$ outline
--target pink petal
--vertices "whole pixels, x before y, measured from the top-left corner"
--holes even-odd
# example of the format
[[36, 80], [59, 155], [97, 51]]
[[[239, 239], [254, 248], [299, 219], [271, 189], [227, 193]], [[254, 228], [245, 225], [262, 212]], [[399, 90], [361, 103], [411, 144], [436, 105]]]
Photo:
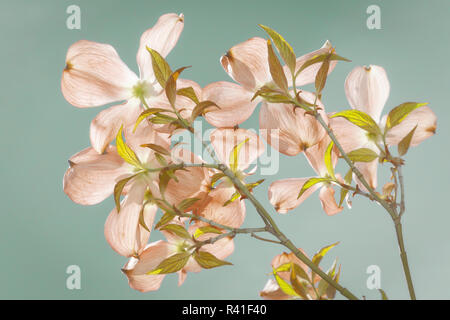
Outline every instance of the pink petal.
[[425, 106], [417, 109], [413, 111], [398, 125], [389, 130], [386, 136], [386, 141], [388, 145], [395, 145], [399, 144], [402, 139], [417, 125], [417, 127], [412, 138], [411, 142], [411, 146], [416, 146], [428, 138], [435, 134], [437, 125], [437, 118], [433, 111], [429, 107]]
[[323, 186], [320, 191], [319, 195], [320, 201], [321, 201], [323, 210], [325, 211], [327, 215], [333, 215], [343, 210], [343, 207], [339, 207], [336, 202], [334, 196], [335, 192], [333, 188], [329, 186]]
[[390, 86], [388, 78], [385, 71], [382, 67], [372, 65], [368, 67], [357, 67], [352, 70], [347, 77], [345, 84], [345, 89], [347, 98], [352, 108], [362, 111], [370, 115], [377, 123], [379, 122], [381, 113], [388, 98], [390, 90]]
[[[285, 104], [276, 104], [263, 102], [260, 113], [260, 128], [262, 131], [262, 135], [270, 145], [280, 152], [286, 155], [293, 156], [318, 143], [323, 138], [326, 133], [322, 126], [317, 122], [313, 116], [306, 114], [304, 110], [300, 108], [295, 108], [291, 105]], [[302, 98], [308, 101], [314, 102], [313, 95], [304, 91], [301, 95]], [[327, 119], [326, 114], [322, 111], [323, 118]], [[318, 104], [323, 110], [323, 106], [318, 100]]]
[[[319, 69], [323, 63], [317, 63], [308, 67], [301, 72], [296, 79], [296, 86], [303, 86], [315, 82], [315, 78]], [[327, 41], [320, 49], [313, 51], [302, 56], [296, 59], [296, 72], [303, 66], [305, 62], [317, 55], [328, 53], [332, 48], [331, 44]], [[284, 65], [284, 70], [288, 81], [288, 85], [292, 87], [292, 76], [288, 67]], [[329, 74], [332, 72], [336, 65], [338, 61], [331, 61], [328, 73]]]
[[64, 192], [68, 195], [71, 200], [77, 203], [85, 205], [93, 205], [101, 202], [112, 194], [116, 182], [130, 174], [130, 169], [118, 155], [115, 147], [111, 146], [106, 149], [105, 154], [99, 154], [92, 148], [86, 149], [75, 155], [70, 159], [71, 163], [71, 167], [65, 172], [63, 183]]
[[258, 37], [254, 37], [231, 48], [227, 53], [227, 54], [221, 57], [221, 63], [225, 71], [237, 82], [243, 85], [247, 90], [252, 91], [272, 80], [270, 74], [268, 62], [267, 44], [266, 40]]
[[257, 158], [265, 151], [265, 147], [259, 136], [251, 131], [244, 129], [215, 129], [210, 136], [211, 143], [217, 156], [222, 163], [229, 165], [230, 156], [234, 148], [241, 143], [249, 139], [240, 149], [238, 161], [238, 170], [245, 170], [252, 164], [256, 163]]
[[[290, 253], [282, 252], [284, 253], [278, 255], [274, 257], [271, 263], [273, 269], [276, 269], [281, 266], [288, 263], [292, 263], [296, 264], [306, 271], [304, 272], [308, 273], [309, 268], [298, 258], [296, 257], [294, 253]], [[277, 274], [282, 278], [287, 281], [290, 281], [289, 276], [290, 276], [290, 272], [278, 272]], [[298, 249], [306, 256], [307, 256], [303, 249], [299, 248]]]
[[131, 89], [138, 79], [136, 75], [125, 65], [113, 47], [109, 45], [84, 40], [80, 40], [72, 45], [68, 50], [66, 58], [66, 67], [63, 72], [62, 76], [61, 85], [62, 92], [66, 100], [74, 106], [83, 108], [88, 107], [98, 106], [130, 98], [132, 94]]
[[[371, 162], [365, 163], [361, 162], [357, 162], [355, 165], [372, 188], [376, 188], [377, 186], [377, 175], [378, 159], [376, 159]], [[362, 190], [367, 191], [367, 190], [357, 178], [356, 179], [356, 180], [359, 186]]]
[[346, 153], [361, 148], [369, 142], [367, 132], [343, 118], [339, 117], [337, 118], [330, 118], [330, 126], [338, 141]]
[[108, 108], [100, 112], [93, 120], [90, 127], [90, 138], [93, 148], [99, 153], [103, 153], [108, 144], [115, 139], [117, 133], [122, 125], [125, 127], [133, 126], [140, 113], [143, 110], [138, 106], [140, 105], [139, 101], [135, 99], [131, 99], [125, 103]]
[[138, 258], [140, 259], [133, 258], [126, 264], [122, 270], [128, 278], [130, 287], [134, 289], [142, 292], [155, 291], [159, 289], [166, 274], [158, 275], [147, 275], [147, 273], [155, 269], [161, 262], [172, 254], [173, 254], [173, 248], [169, 243], [159, 240], [148, 245]]
[[182, 14], [178, 15], [173, 13], [169, 13], [161, 16], [153, 27], [145, 31], [142, 35], [140, 41], [140, 46], [137, 55], [137, 61], [140, 71], [141, 79], [153, 80], [154, 75], [153, 73], [152, 62], [150, 54], [146, 48], [147, 46], [152, 49], [157, 51], [162, 57], [166, 57], [176, 44], [184, 27], [184, 17]]
[[279, 213], [286, 213], [291, 210], [298, 206], [316, 190], [319, 188], [319, 183], [306, 190], [298, 200], [297, 198], [305, 182], [311, 178], [290, 178], [288, 179], [278, 180], [272, 183], [269, 188], [268, 194], [270, 202]]
[[229, 200], [230, 200], [235, 191], [234, 187], [227, 187], [222, 182], [219, 186], [211, 191], [202, 206], [194, 211], [195, 214], [199, 215], [223, 225], [237, 228], [241, 226], [245, 218], [245, 202], [238, 199], [224, 207], [224, 204]]
[[[317, 144], [312, 147], [305, 150], [305, 155], [309, 163], [319, 176], [325, 176], [328, 172], [325, 163], [325, 154], [328, 147], [331, 141], [328, 135], [325, 135], [321, 141]], [[336, 165], [338, 160], [338, 149], [334, 146], [332, 153], [332, 159], [333, 169]]]
[[281, 288], [278, 285], [275, 280], [271, 279], [269, 279], [264, 287], [262, 291], [260, 291], [260, 295], [263, 299], [270, 300], [286, 300], [291, 299], [291, 297], [283, 292]]
[[220, 108], [211, 107], [205, 115], [205, 119], [212, 125], [216, 127], [231, 127], [240, 124], [249, 118], [253, 112], [258, 102], [256, 100], [252, 102], [251, 100], [253, 93], [245, 89], [241, 86], [230, 82], [220, 81], [222, 82], [215, 82], [210, 84], [203, 89], [203, 100], [210, 100], [216, 103]]
[[[136, 180], [131, 182], [131, 187], [127, 195], [122, 202], [120, 212], [114, 208], [109, 215], [105, 223], [104, 233], [107, 241], [114, 250], [121, 255], [127, 257], [136, 256], [140, 254], [146, 245], [150, 235], [148, 231], [139, 224], [139, 219], [143, 203], [146, 185], [143, 181]], [[151, 230], [157, 209], [156, 205], [146, 205], [144, 209], [144, 220], [147, 227]]]

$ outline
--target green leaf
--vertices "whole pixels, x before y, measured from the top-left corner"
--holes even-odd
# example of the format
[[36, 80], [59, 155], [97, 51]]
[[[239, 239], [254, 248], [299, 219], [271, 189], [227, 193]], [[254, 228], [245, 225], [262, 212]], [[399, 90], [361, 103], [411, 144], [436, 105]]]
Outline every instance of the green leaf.
[[267, 41], [269, 67], [272, 78], [274, 82], [283, 92], [287, 92], [288, 90], [288, 85], [286, 77], [283, 69], [278, 59], [278, 58], [273, 50], [272, 45], [270, 40]]
[[389, 300], [387, 295], [384, 290], [380, 289], [378, 289], [381, 295], [382, 300]]
[[211, 226], [204, 226], [206, 227], [201, 227], [197, 229], [196, 230], [194, 233], [194, 238], [198, 239], [197, 238], [204, 234], [211, 233], [218, 234], [222, 234], [222, 231], [215, 227]]
[[141, 209], [139, 217], [139, 223], [143, 228], [149, 232], [151, 232], [147, 225], [146, 226], [144, 214], [145, 214], [145, 204], [144, 204]]
[[367, 114], [361, 111], [357, 110], [346, 110], [344, 111], [338, 112], [330, 116], [330, 118], [342, 117], [346, 119], [352, 123], [366, 131], [375, 135], [380, 135], [380, 130], [376, 122]]
[[325, 153], [324, 160], [328, 173], [332, 178], [335, 178], [334, 167], [333, 168], [332, 158], [332, 154], [334, 143], [335, 142], [331, 141], [327, 148]]
[[176, 82], [178, 78], [182, 71], [189, 67], [183, 67], [178, 69], [169, 76], [165, 85], [165, 92], [170, 104], [175, 108], [176, 97], [177, 93]]
[[116, 141], [117, 151], [120, 157], [126, 161], [128, 163], [136, 167], [141, 169], [142, 165], [133, 150], [130, 148], [128, 146], [123, 140], [122, 135], [123, 125], [122, 125], [119, 130], [116, 137]]
[[178, 253], [171, 256], [161, 262], [154, 270], [147, 272], [147, 275], [165, 274], [172, 273], [176, 272], [182, 269], [187, 263], [191, 255], [191, 253], [187, 252], [181, 252], [183, 253]]
[[215, 103], [211, 101], [203, 101], [199, 103], [198, 103], [193, 110], [191, 116], [191, 121], [194, 121], [198, 116], [207, 112], [208, 112], [206, 109], [213, 107], [220, 109], [220, 107]]
[[400, 142], [398, 146], [398, 152], [400, 156], [402, 156], [406, 154], [409, 149], [413, 136], [418, 125], [416, 125]]
[[183, 200], [177, 205], [177, 207], [178, 209], [183, 212], [189, 208], [195, 203], [201, 199], [197, 198], [188, 198]]
[[226, 201], [223, 205], [223, 207], [224, 207], [235, 201], [241, 197], [241, 194], [237, 191], [235, 192], [234, 192], [230, 199]]
[[151, 108], [146, 110], [141, 113], [136, 121], [135, 125], [133, 129], [133, 133], [135, 132], [138, 126], [142, 121], [148, 117], [160, 112], [172, 112], [172, 111], [164, 109], [165, 108]]
[[221, 173], [217, 173], [212, 176], [211, 181], [211, 186], [213, 186], [221, 179], [226, 176], [224, 173], [220, 172]]
[[183, 96], [188, 98], [194, 102], [194, 103], [199, 104], [199, 101], [197, 96], [193, 88], [191, 87], [185, 87], [187, 88], [182, 88], [177, 90], [177, 95]]
[[312, 261], [318, 267], [323, 258], [328, 252], [330, 250], [334, 247], [340, 243], [338, 242], [335, 243], [327, 246], [326, 246], [320, 249], [319, 252], [316, 253], [313, 258]]
[[157, 229], [162, 226], [172, 221], [175, 216], [174, 214], [169, 212], [165, 212], [161, 218], [160, 218], [159, 222], [155, 225], [155, 229]]
[[271, 103], [292, 103], [292, 98], [287, 95], [279, 90], [266, 85], [265, 85], [258, 89], [254, 95], [251, 100], [252, 102], [256, 97], [260, 96], [267, 101]]
[[320, 63], [326, 60], [327, 59], [330, 61], [342, 61], [351, 62], [351, 60], [349, 60], [334, 53], [321, 53], [323, 54], [319, 54], [312, 57], [303, 64], [297, 72], [295, 76], [297, 77], [301, 72], [310, 66], [316, 64], [316, 63]]
[[308, 290], [305, 285], [304, 283], [306, 282], [302, 281], [299, 281], [296, 274], [294, 269], [291, 270], [290, 279], [292, 287], [297, 295], [301, 297], [301, 298], [305, 300], [309, 300], [308, 297], [308, 293], [307, 295]]
[[151, 149], [160, 154], [169, 156], [171, 155], [170, 151], [163, 147], [159, 145], [151, 143], [147, 143], [149, 144], [142, 144], [141, 147], [146, 147]]
[[229, 158], [229, 163], [230, 169], [234, 172], [236, 172], [238, 168], [239, 163], [238, 165], [239, 154], [242, 147], [245, 144], [249, 141], [249, 137], [234, 147], [231, 152]]
[[297, 264], [293, 264], [293, 270], [295, 274], [295, 276], [298, 276], [306, 281], [310, 282], [311, 280], [308, 275], [307, 273], [302, 267]]
[[286, 263], [281, 265], [275, 269], [273, 269], [273, 273], [274, 275], [280, 272], [285, 272], [290, 271], [292, 267], [292, 263], [290, 262], [288, 263]]
[[316, 184], [319, 183], [332, 181], [328, 178], [317, 177], [313, 177], [306, 181], [302, 187], [297, 198], [298, 199], [310, 188]]
[[277, 283], [282, 291], [286, 294], [290, 296], [294, 296], [295, 297], [299, 296], [297, 293], [289, 283], [284, 280], [279, 276], [275, 273], [274, 276], [276, 280]]
[[161, 170], [159, 174], [159, 187], [161, 195], [163, 195], [164, 197], [165, 191], [169, 182], [172, 178], [171, 177], [168, 173], [168, 170]]
[[261, 179], [255, 182], [246, 184], [247, 189], [251, 192], [252, 192], [254, 188], [258, 186], [265, 181], [265, 179]]
[[361, 148], [352, 151], [348, 153], [347, 154], [351, 161], [356, 162], [370, 162], [374, 160], [380, 156], [377, 153], [370, 149], [366, 148]]
[[406, 102], [392, 109], [389, 113], [386, 122], [386, 131], [401, 123], [411, 112], [420, 107], [425, 106], [429, 103], [427, 103]]
[[182, 226], [177, 224], [169, 224], [160, 228], [159, 230], [163, 231], [167, 231], [171, 232], [176, 235], [182, 238], [186, 239], [190, 239], [191, 237], [191, 236], [187, 230]]
[[232, 265], [232, 263], [225, 261], [219, 259], [212, 254], [208, 252], [204, 251], [197, 251], [199, 252], [195, 252], [193, 256], [195, 260], [201, 267], [205, 269], [209, 269], [225, 265]]
[[164, 114], [158, 113], [156, 113], [153, 117], [149, 119], [150, 122], [154, 124], [170, 124], [174, 122], [174, 121], [178, 121], [178, 119]]
[[325, 294], [329, 286], [328, 282], [327, 282], [323, 279], [322, 278], [319, 282], [317, 290], [318, 292], [318, 296], [321, 297]]
[[151, 56], [152, 60], [152, 65], [155, 76], [159, 84], [164, 88], [168, 79], [172, 73], [171, 69], [169, 65], [166, 61], [157, 51], [152, 49], [147, 46], [147, 50], [148, 50]]
[[[343, 188], [341, 188], [340, 195], [339, 207], [341, 207], [345, 198], [350, 190]], [[344, 178], [345, 183], [348, 185], [350, 185], [352, 181], [352, 177], [353, 173], [352, 169], [350, 168]]]
[[320, 95], [325, 86], [329, 70], [330, 63], [329, 59], [329, 55], [323, 62], [316, 75], [315, 81], [315, 85], [316, 93], [319, 97], [320, 99]]
[[166, 167], [168, 164], [167, 160], [162, 155], [158, 153], [155, 153], [154, 155], [159, 164], [163, 167]]
[[294, 52], [292, 48], [288, 42], [278, 33], [272, 29], [266, 26], [259, 24], [260, 27], [264, 29], [271, 38], [273, 42], [277, 48], [279, 52], [281, 57], [284, 61], [290, 70], [293, 76], [295, 72], [296, 62], [296, 57]]
[[129, 181], [137, 175], [133, 175], [131, 176], [126, 178], [119, 181], [115, 184], [114, 191], [114, 198], [116, 206], [117, 213], [121, 212], [120, 211], [120, 197], [124, 188]]

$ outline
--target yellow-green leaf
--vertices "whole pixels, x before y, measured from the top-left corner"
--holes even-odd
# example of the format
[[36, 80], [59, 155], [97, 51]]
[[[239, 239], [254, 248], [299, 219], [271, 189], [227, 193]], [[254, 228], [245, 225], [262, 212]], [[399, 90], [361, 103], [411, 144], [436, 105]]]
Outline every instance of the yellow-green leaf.
[[146, 147], [151, 149], [160, 154], [169, 156], [171, 155], [170, 151], [163, 147], [159, 145], [151, 143], [147, 143], [149, 144], [142, 144], [141, 147]]
[[387, 295], [384, 290], [380, 289], [378, 289], [381, 295], [382, 300], [389, 300]]
[[176, 235], [182, 238], [186, 239], [190, 239], [191, 237], [191, 236], [187, 230], [182, 226], [177, 224], [169, 224], [160, 228], [159, 230], [163, 231], [167, 231], [171, 232]]
[[[341, 207], [345, 198], [347, 195], [349, 191], [349, 190], [345, 188], [341, 188], [340, 195], [339, 207]], [[344, 178], [344, 182], [348, 185], [350, 185], [351, 184], [353, 172], [351, 168], [350, 168]]]
[[206, 227], [201, 227], [197, 229], [196, 230], [194, 233], [194, 238], [197, 238], [204, 234], [211, 233], [217, 234], [221, 234], [222, 232], [222, 231], [215, 227], [211, 226], [204, 226]]
[[234, 192], [230, 199], [226, 201], [223, 205], [223, 207], [224, 207], [235, 201], [241, 197], [241, 194], [237, 191], [235, 192]]
[[178, 95], [186, 97], [193, 101], [194, 103], [199, 104], [199, 101], [197, 96], [193, 88], [191, 87], [185, 87], [187, 88], [182, 88], [177, 90], [177, 93]]
[[298, 276], [304, 280], [310, 282], [311, 280], [308, 275], [306, 271], [300, 266], [298, 264], [294, 264], [293, 267], [293, 271], [296, 277], [297, 276]]
[[177, 206], [178, 209], [183, 212], [184, 211], [191, 207], [193, 204], [200, 200], [199, 198], [189, 198], [182, 200]]
[[304, 183], [301, 189], [297, 198], [297, 199], [301, 197], [307, 190], [318, 183], [327, 182], [332, 181], [328, 178], [316, 177], [312, 177], [314, 178], [311, 178]]
[[399, 124], [413, 111], [418, 108], [427, 105], [427, 103], [406, 102], [392, 109], [389, 113], [386, 122], [386, 131]]
[[239, 162], [238, 164], [239, 154], [241, 149], [249, 140], [249, 138], [246, 139], [235, 146], [232, 150], [229, 157], [229, 161], [230, 169], [234, 172], [236, 172], [238, 168]]
[[165, 212], [161, 218], [160, 218], [159, 222], [155, 225], [155, 229], [157, 229], [162, 226], [172, 221], [173, 219], [176, 215], [170, 212]]
[[211, 101], [201, 101], [203, 102], [199, 102], [193, 110], [191, 116], [191, 121], [194, 121], [198, 116], [207, 112], [209, 111], [206, 109], [213, 107], [220, 109], [220, 107], [215, 103]]
[[260, 24], [259, 26], [264, 29], [271, 38], [273, 42], [277, 48], [279, 52], [281, 57], [284, 61], [290, 70], [292, 75], [295, 73], [296, 61], [296, 57], [294, 52], [290, 44], [278, 33], [274, 30], [266, 26]]
[[299, 281], [296, 274], [294, 269], [293, 268], [290, 275], [290, 279], [292, 287], [297, 295], [301, 297], [302, 299], [307, 300], [308, 300], [307, 292], [308, 290], [305, 285], [305, 281]]
[[320, 95], [325, 86], [329, 70], [330, 62], [328, 57], [323, 61], [321, 66], [318, 71], [315, 78], [315, 83], [316, 95]]
[[169, 65], [166, 61], [157, 51], [152, 49], [147, 46], [147, 50], [148, 50], [151, 56], [152, 60], [152, 65], [155, 76], [159, 84], [164, 88], [169, 77], [172, 73], [171, 69]]
[[340, 243], [338, 242], [335, 243], [327, 246], [326, 246], [320, 249], [319, 252], [316, 253], [313, 258], [312, 261], [316, 266], [320, 266], [319, 265], [324, 256], [334, 247]]
[[226, 176], [224, 173], [220, 172], [221, 173], [217, 173], [212, 176], [211, 181], [211, 186], [213, 186], [221, 179]]
[[417, 124], [400, 142], [398, 146], [398, 152], [400, 156], [402, 156], [406, 154], [409, 149], [412, 139], [416, 129], [417, 129]]
[[139, 223], [143, 228], [149, 232], [151, 232], [147, 225], [146, 226], [144, 214], [145, 214], [145, 204], [144, 204], [141, 209], [139, 217]]
[[274, 82], [283, 92], [287, 92], [288, 90], [288, 85], [286, 77], [283, 69], [278, 58], [273, 50], [272, 45], [270, 40], [267, 41], [269, 67], [272, 78]]
[[176, 82], [181, 72], [185, 70], [185, 69], [189, 67], [183, 67], [178, 69], [169, 76], [165, 85], [165, 92], [170, 104], [174, 107], [175, 107], [176, 98], [177, 92]]
[[273, 269], [273, 274], [276, 274], [280, 272], [285, 272], [290, 271], [292, 267], [292, 263], [290, 262], [288, 263], [286, 263], [281, 265], [275, 269]]
[[121, 126], [118, 132], [116, 137], [116, 141], [117, 151], [120, 157], [126, 161], [128, 163], [138, 168], [142, 168], [142, 166], [139, 160], [133, 150], [130, 148], [128, 146], [123, 140], [122, 135], [123, 126]]
[[370, 149], [366, 148], [360, 148], [347, 153], [347, 155], [351, 161], [356, 162], [370, 162], [374, 160], [380, 156], [377, 153]]
[[297, 293], [289, 283], [284, 280], [279, 276], [275, 273], [274, 276], [275, 278], [277, 283], [282, 291], [286, 294], [290, 296], [298, 297], [299, 296]]
[[178, 271], [182, 269], [187, 263], [191, 255], [191, 253], [187, 252], [181, 252], [183, 253], [178, 253], [171, 256], [161, 262], [155, 269], [148, 272], [146, 273], [149, 275], [164, 274], [173, 273]]
[[135, 132], [138, 126], [142, 121], [148, 117], [160, 112], [172, 112], [172, 111], [164, 109], [165, 108], [151, 108], [142, 112], [137, 119], [133, 129], [133, 133]]
[[350, 62], [351, 60], [345, 58], [338, 55], [334, 53], [328, 52], [329, 53], [324, 53], [316, 55], [312, 57], [303, 64], [299, 69], [296, 74], [296, 77], [304, 70], [310, 66], [315, 64], [318, 63], [322, 62], [327, 59], [330, 61], [335, 61], [333, 60]]
[[205, 269], [209, 269], [225, 265], [232, 265], [232, 263], [225, 261], [219, 259], [212, 254], [208, 252], [204, 251], [197, 251], [199, 252], [195, 252], [193, 256], [195, 260], [201, 267]]
[[133, 175], [133, 176], [128, 177], [119, 181], [115, 184], [114, 191], [114, 198], [116, 206], [117, 213], [121, 212], [120, 211], [120, 197], [124, 188], [129, 181], [137, 175]]
[[330, 118], [342, 117], [346, 119], [357, 126], [375, 135], [380, 135], [380, 130], [376, 122], [367, 114], [361, 111], [357, 110], [346, 110], [344, 111], [338, 112], [330, 116]]
[[331, 141], [328, 146], [325, 153], [324, 160], [328, 173], [332, 178], [335, 178], [334, 167], [333, 168], [332, 158], [332, 154], [334, 143], [335, 142]]

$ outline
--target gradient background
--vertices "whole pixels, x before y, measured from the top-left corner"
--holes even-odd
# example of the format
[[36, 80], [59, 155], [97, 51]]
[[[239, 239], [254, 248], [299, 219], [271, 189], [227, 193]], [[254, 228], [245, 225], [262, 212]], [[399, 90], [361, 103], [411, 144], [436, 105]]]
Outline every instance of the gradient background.
[[[415, 1], [408, 0], [272, 1], [75, 1], [2, 1], [0, 5], [1, 70], [0, 85], [0, 178], [1, 211], [0, 234], [0, 298], [82, 299], [255, 299], [267, 280], [272, 257], [282, 251], [282, 247], [242, 236], [236, 239], [236, 251], [229, 259], [235, 265], [189, 275], [184, 285], [178, 289], [175, 276], [167, 276], [159, 292], [142, 294], [129, 288], [120, 268], [127, 260], [110, 249], [103, 236], [103, 224], [113, 205], [113, 199], [89, 208], [72, 203], [62, 190], [62, 179], [70, 156], [89, 145], [89, 122], [102, 108], [78, 109], [66, 103], [60, 91], [60, 79], [67, 48], [75, 41], [85, 39], [112, 44], [132, 70], [137, 71], [135, 57], [141, 33], [153, 25], [162, 13], [184, 12], [185, 28], [177, 46], [167, 59], [174, 66], [193, 65], [185, 75], [203, 86], [213, 81], [230, 80], [219, 64], [218, 59], [228, 48], [253, 36], [265, 36], [256, 24], [263, 23], [282, 33], [300, 55], [318, 48], [329, 38], [340, 54], [351, 59], [352, 63], [340, 63], [330, 77], [324, 95], [328, 112], [348, 108], [343, 88], [346, 75], [357, 65], [376, 64], [386, 68], [391, 84], [391, 94], [386, 108], [391, 108], [405, 101], [428, 101], [439, 119], [437, 135], [410, 151], [404, 171], [406, 177], [407, 209], [403, 222], [407, 249], [418, 298], [450, 298], [450, 218], [448, 210], [449, 174], [449, 116], [448, 97], [450, 6], [449, 0]], [[293, 241], [311, 255], [322, 246], [341, 240], [322, 265], [327, 268], [336, 256], [343, 265], [342, 283], [358, 295], [378, 300], [378, 292], [366, 288], [367, 266], [374, 264], [381, 268], [381, 286], [391, 298], [408, 298], [392, 221], [380, 207], [363, 199], [356, 199], [352, 208], [332, 217], [324, 215], [316, 193], [299, 208], [287, 215], [274, 214], [279, 225]], [[279, 175], [268, 178], [266, 183], [256, 191], [257, 197], [267, 206], [267, 188], [270, 182], [280, 178], [309, 176], [314, 173], [302, 156], [291, 158], [282, 155]], [[80, 265], [82, 275], [82, 290], [66, 290], [66, 267], [72, 264]], [[67, 30], [66, 25], [66, 7], [74, 3], [81, 7], [81, 30]], [[366, 9], [371, 3], [381, 6], [382, 30], [368, 30]], [[246, 226], [261, 226], [255, 211], [248, 205]], [[256, 112], [244, 127], [256, 127], [258, 116]]]

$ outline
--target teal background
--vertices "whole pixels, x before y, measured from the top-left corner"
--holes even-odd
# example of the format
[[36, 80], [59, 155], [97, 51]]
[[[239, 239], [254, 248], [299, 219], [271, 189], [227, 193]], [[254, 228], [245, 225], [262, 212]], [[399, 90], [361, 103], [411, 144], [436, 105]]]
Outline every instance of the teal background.
[[[78, 109], [66, 103], [60, 91], [60, 80], [67, 48], [75, 41], [85, 39], [112, 44], [129, 67], [137, 71], [135, 57], [141, 33], [153, 25], [161, 14], [169, 12], [184, 12], [185, 28], [177, 46], [167, 59], [174, 66], [193, 65], [185, 75], [203, 85], [216, 80], [230, 80], [219, 64], [219, 57], [233, 45], [253, 36], [265, 36], [256, 24], [263, 23], [282, 33], [300, 55], [318, 48], [329, 38], [340, 54], [351, 59], [352, 63], [340, 63], [330, 77], [324, 95], [328, 112], [348, 108], [343, 88], [345, 76], [357, 65], [377, 64], [386, 68], [391, 84], [391, 93], [386, 109], [407, 101], [427, 101], [439, 118], [437, 134], [409, 153], [404, 171], [406, 177], [407, 211], [404, 217], [405, 238], [418, 298], [450, 299], [450, 216], [448, 211], [449, 175], [449, 112], [448, 99], [450, 2], [446, 0], [414, 1], [410, 0], [270, 1], [75, 1], [3, 1], [0, 5], [1, 70], [0, 83], [0, 191], [1, 203], [0, 242], [0, 298], [59, 299], [255, 299], [267, 280], [272, 257], [283, 251], [281, 247], [244, 236], [236, 238], [236, 250], [229, 260], [235, 265], [189, 275], [183, 287], [177, 287], [175, 276], [168, 276], [158, 292], [143, 294], [130, 289], [120, 269], [126, 260], [110, 249], [103, 236], [103, 224], [113, 205], [112, 198], [96, 206], [84, 207], [71, 202], [62, 190], [62, 179], [70, 156], [89, 145], [89, 122], [102, 108]], [[366, 288], [367, 266], [375, 264], [381, 268], [381, 285], [391, 298], [408, 298], [392, 223], [387, 213], [380, 207], [363, 199], [355, 199], [352, 209], [332, 217], [325, 216], [315, 193], [300, 207], [286, 215], [274, 215], [282, 230], [311, 255], [322, 246], [341, 240], [323, 263], [327, 268], [336, 256], [343, 265], [342, 283], [358, 295], [378, 300], [378, 292]], [[266, 189], [270, 182], [280, 178], [309, 176], [313, 173], [302, 156], [291, 158], [281, 156], [279, 175], [270, 177], [255, 193], [270, 210]], [[82, 273], [82, 290], [66, 290], [66, 267], [73, 264], [79, 265]], [[67, 30], [66, 25], [66, 7], [74, 3], [81, 7], [81, 30]], [[382, 30], [368, 30], [366, 9], [371, 3], [381, 6]], [[254, 209], [248, 204], [246, 226], [261, 225]], [[258, 110], [244, 126], [257, 127]], [[380, 175], [380, 181], [388, 175]]]

